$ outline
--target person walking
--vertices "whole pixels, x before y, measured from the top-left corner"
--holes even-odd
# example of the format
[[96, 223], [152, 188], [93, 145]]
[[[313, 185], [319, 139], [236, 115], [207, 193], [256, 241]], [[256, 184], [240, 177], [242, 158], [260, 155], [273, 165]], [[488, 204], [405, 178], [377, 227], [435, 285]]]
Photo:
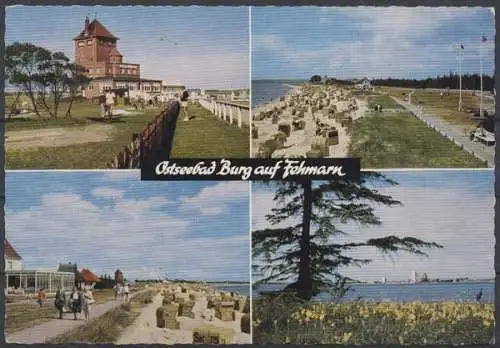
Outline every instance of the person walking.
[[74, 318], [74, 320], [77, 320], [77, 316], [81, 311], [82, 301], [81, 294], [76, 287], [74, 287], [70, 296], [71, 310], [73, 314]]
[[129, 298], [129, 290], [130, 292], [129, 285], [127, 284], [125, 284], [124, 289], [124, 296], [125, 302], [128, 302]]
[[118, 296], [119, 286], [117, 282], [113, 287], [114, 293], [114, 299], [117, 300]]
[[99, 96], [99, 102], [101, 110], [101, 114], [102, 118], [105, 118], [106, 116], [107, 111], [106, 106], [106, 96], [104, 93]]
[[189, 92], [186, 90], [184, 90], [180, 98], [180, 102], [182, 110], [184, 117], [183, 121], [188, 121], [189, 119], [189, 117], [187, 111], [187, 107], [189, 96]]
[[56, 293], [55, 298], [55, 306], [59, 313], [59, 319], [63, 319], [63, 316], [64, 308], [66, 305], [66, 295], [64, 291], [59, 287]]
[[113, 107], [115, 103], [115, 95], [110, 90], [106, 95], [106, 107], [107, 117], [108, 115], [109, 119], [112, 119], [113, 111]]
[[95, 304], [95, 301], [92, 292], [88, 287], [84, 292], [83, 299], [83, 311], [85, 320], [87, 321], [90, 319], [91, 307], [94, 302]]
[[44, 306], [43, 305], [43, 302], [46, 296], [44, 289], [45, 288], [40, 288], [38, 292], [37, 293], [37, 301], [40, 307]]

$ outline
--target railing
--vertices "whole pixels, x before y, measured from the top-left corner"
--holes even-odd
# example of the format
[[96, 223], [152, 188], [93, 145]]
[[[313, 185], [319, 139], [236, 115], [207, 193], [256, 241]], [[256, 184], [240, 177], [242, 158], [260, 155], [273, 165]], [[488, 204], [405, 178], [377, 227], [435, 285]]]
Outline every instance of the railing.
[[112, 162], [108, 164], [108, 168], [115, 169], [137, 169], [141, 167], [141, 164], [148, 163], [160, 157], [163, 159], [169, 158], [173, 144], [173, 140], [175, 133], [177, 119], [180, 111], [180, 104], [176, 101], [172, 101], [167, 104], [165, 109], [139, 133], [133, 134], [131, 143], [124, 147], [113, 160]]
[[250, 126], [250, 113], [249, 106], [231, 102], [221, 101], [208, 100], [204, 99], [199, 99], [198, 101], [202, 107], [203, 107], [220, 119], [225, 121], [231, 124], [235, 124], [241, 129], [243, 125]]

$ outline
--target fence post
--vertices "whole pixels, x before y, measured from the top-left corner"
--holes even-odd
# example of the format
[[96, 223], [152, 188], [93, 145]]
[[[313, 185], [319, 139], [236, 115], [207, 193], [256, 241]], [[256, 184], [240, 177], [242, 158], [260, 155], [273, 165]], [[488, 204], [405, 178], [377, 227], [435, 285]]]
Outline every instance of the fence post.
[[242, 128], [242, 112], [241, 108], [238, 107], [237, 111], [238, 119], [238, 127], [241, 128]]
[[227, 105], [227, 106], [229, 109], [229, 122], [232, 126], [233, 122], [233, 106], [231, 105]]

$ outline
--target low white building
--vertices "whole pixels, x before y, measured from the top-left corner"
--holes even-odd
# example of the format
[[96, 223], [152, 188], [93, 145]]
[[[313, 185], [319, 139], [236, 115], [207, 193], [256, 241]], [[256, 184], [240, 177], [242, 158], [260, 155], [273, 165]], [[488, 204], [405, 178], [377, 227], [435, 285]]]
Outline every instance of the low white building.
[[371, 82], [367, 79], [365, 78], [358, 82], [355, 86], [356, 88], [364, 90], [367, 90], [372, 88]]
[[56, 272], [48, 270], [23, 270], [21, 262], [22, 258], [9, 241], [4, 240], [5, 278], [5, 295], [19, 295], [23, 296], [36, 293], [39, 289], [43, 288], [47, 293], [55, 293], [59, 287], [69, 290], [75, 285], [75, 274], [68, 272]]

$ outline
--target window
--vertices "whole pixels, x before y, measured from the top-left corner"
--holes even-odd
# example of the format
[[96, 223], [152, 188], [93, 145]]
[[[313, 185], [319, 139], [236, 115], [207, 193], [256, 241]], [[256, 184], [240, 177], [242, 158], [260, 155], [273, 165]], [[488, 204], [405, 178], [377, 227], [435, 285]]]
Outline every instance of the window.
[[8, 261], [8, 270], [13, 270], [13, 262], [12, 261]]
[[84, 43], [85, 42], [82, 41], [78, 42], [78, 46], [81, 47], [85, 46], [84, 45]]
[[92, 40], [88, 40], [87, 43], [87, 45], [92, 45], [93, 43], [93, 41]]

